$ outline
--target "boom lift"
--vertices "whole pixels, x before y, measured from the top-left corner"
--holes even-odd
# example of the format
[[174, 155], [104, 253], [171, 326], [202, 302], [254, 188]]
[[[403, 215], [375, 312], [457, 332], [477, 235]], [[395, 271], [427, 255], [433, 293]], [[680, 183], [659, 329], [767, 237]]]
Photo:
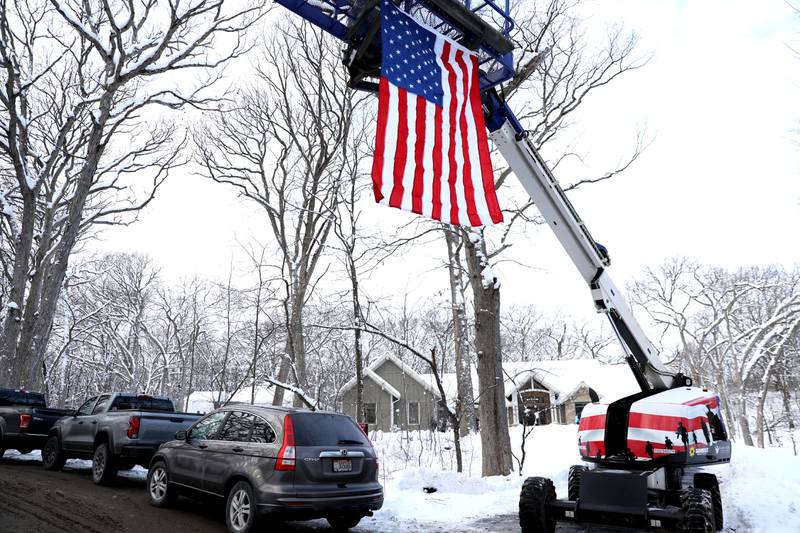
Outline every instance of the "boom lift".
[[[706, 389], [693, 387], [691, 378], [668, 370], [661, 360], [658, 351], [647, 338], [609, 274], [609, 254], [593, 238], [509, 106], [500, 97], [495, 88], [513, 76], [513, 44], [509, 37], [514, 25], [509, 0], [403, 0], [395, 3], [405, 10], [423, 17], [430, 26], [478, 53], [483, 106], [490, 136], [588, 285], [597, 311], [607, 316], [626, 354], [626, 360], [642, 391], [608, 404], [600, 403], [595, 395], [582, 412], [578, 442], [583, 460], [590, 465], [574, 465], [569, 472], [568, 498], [558, 500], [551, 479], [531, 477], [524, 482], [520, 498], [520, 522], [523, 532], [553, 532], [559, 520], [609, 523], [650, 528], [674, 528], [680, 531], [703, 532], [723, 529], [721, 495], [715, 475], [695, 470], [705, 465], [730, 461], [730, 445], [721, 415], [719, 397]], [[343, 60], [350, 72], [352, 88], [375, 90], [380, 72], [380, 0], [275, 0], [345, 43]]]

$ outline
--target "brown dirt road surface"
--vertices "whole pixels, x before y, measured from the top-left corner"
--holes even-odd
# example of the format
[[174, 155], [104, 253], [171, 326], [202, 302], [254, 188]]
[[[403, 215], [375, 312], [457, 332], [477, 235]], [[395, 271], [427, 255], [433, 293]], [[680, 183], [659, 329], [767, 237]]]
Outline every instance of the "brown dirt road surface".
[[[0, 458], [0, 533], [225, 533], [224, 510], [221, 502], [196, 501], [181, 497], [172, 508], [164, 509], [149, 506], [144, 480], [121, 477], [110, 487], [94, 485], [88, 468], [72, 469], [68, 467], [62, 472], [45, 472], [39, 461], [21, 461]], [[371, 519], [365, 519], [352, 533], [366, 533], [372, 531], [472, 533], [482, 532], [501, 533], [519, 533], [518, 519], [516, 515], [499, 515], [479, 520], [469, 526], [453, 529], [445, 524], [395, 523], [393, 528], [384, 522], [378, 527], [370, 526]], [[263, 524], [259, 531], [274, 533], [303, 533], [331, 531], [324, 519], [307, 522]], [[609, 532], [604, 528], [588, 528], [559, 524], [558, 532]]]
[[[45, 472], [39, 462], [0, 459], [0, 532], [9, 533], [225, 533], [223, 505], [180, 498], [173, 508], [159, 509], [148, 504], [144, 480], [120, 478], [110, 487], [97, 486], [92, 482], [89, 470], [68, 468], [61, 472]], [[280, 524], [277, 529], [264, 527], [263, 531], [299, 532], [325, 530], [327, 525], [325, 521]]]

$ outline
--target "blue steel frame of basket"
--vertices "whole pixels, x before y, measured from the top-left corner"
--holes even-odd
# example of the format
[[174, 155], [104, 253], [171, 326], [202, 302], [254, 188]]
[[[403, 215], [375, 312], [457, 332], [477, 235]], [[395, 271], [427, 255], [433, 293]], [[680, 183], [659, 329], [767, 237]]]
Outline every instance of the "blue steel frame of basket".
[[[514, 27], [514, 21], [510, 12], [510, 0], [404, 0], [399, 5], [404, 11], [420, 16], [439, 32], [457, 41], [471, 42], [479, 57], [481, 90], [485, 91], [508, 80], [514, 75], [513, 46], [509, 37]], [[362, 17], [363, 6], [370, 4], [369, 0], [276, 0], [276, 2], [349, 45], [356, 45], [368, 35], [379, 47], [380, 32], [374, 33], [375, 15]]]

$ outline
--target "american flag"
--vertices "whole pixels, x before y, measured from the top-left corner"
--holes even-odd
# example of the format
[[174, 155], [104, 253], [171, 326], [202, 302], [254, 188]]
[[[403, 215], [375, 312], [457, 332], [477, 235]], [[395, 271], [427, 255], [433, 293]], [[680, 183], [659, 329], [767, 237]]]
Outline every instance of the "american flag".
[[378, 202], [448, 223], [475, 226], [502, 222], [503, 218], [497, 200], [479, 89], [477, 55], [402, 12], [389, 0], [383, 0], [381, 9], [382, 23], [382, 67], [379, 89], [378, 131], [372, 173], [374, 194]]

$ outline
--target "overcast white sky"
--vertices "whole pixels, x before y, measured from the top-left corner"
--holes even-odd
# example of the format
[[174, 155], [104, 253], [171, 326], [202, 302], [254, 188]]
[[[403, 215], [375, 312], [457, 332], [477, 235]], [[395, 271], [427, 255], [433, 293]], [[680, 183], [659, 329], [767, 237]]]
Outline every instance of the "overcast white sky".
[[[589, 101], [574, 132], [576, 148], [587, 156], [585, 166], [568, 168], [561, 182], [601, 172], [629, 152], [637, 127], [645, 126], [654, 141], [633, 168], [613, 181], [574, 192], [571, 198], [596, 239], [610, 248], [613, 261], [612, 274], [618, 285], [625, 285], [647, 265], [656, 265], [668, 256], [681, 255], [732, 268], [752, 264], [780, 263], [789, 266], [800, 261], [800, 134], [800, 59], [789, 47], [800, 48], [799, 19], [784, 0], [738, 1], [708, 0], [699, 1], [620, 0], [589, 3], [587, 13], [600, 29], [606, 23], [619, 23], [640, 33], [642, 51], [654, 53], [649, 65]], [[257, 208], [237, 198], [230, 189], [188, 174], [175, 174], [135, 226], [107, 231], [100, 249], [147, 252], [171, 279], [197, 274], [212, 278], [223, 278], [240, 245], [254, 234], [266, 238], [264, 219]], [[555, 239], [546, 229], [534, 229], [518, 240], [509, 257], [532, 268], [505, 261], [496, 268], [504, 280], [504, 303], [535, 303], [541, 311], [597, 321], [587, 290]], [[445, 288], [445, 272], [436, 269], [435, 255], [445, 250], [409, 249], [404, 256], [386, 264], [364, 284], [372, 297], [410, 294], [412, 300], [429, 297], [433, 291]], [[413, 216], [378, 206], [369, 206], [388, 225], [406, 222]]]

